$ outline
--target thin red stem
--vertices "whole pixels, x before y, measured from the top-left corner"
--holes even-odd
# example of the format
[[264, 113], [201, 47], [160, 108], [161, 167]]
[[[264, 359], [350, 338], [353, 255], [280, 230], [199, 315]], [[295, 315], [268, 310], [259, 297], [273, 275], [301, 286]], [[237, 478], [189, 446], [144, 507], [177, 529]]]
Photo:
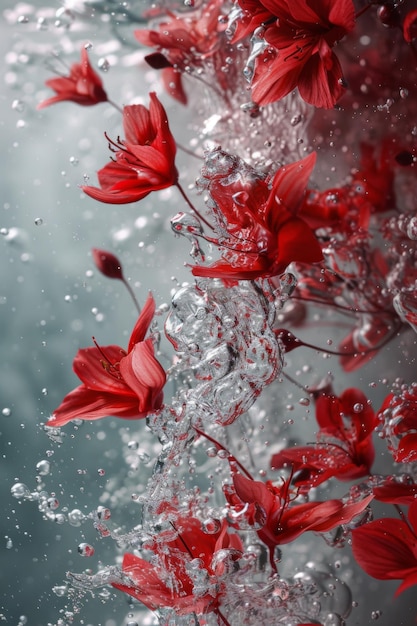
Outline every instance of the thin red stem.
[[193, 426], [195, 431], [201, 436], [205, 437], [207, 439], [212, 443], [219, 449], [227, 453], [228, 457], [234, 461], [239, 468], [250, 480], [254, 480], [252, 476], [248, 470], [237, 460], [235, 456], [231, 454], [229, 450], [212, 437], [195, 426]]
[[176, 185], [180, 192], [182, 196], [194, 214], [207, 226], [212, 230], [214, 230], [214, 229], [210, 223], [204, 218], [194, 206], [189, 199], [183, 188], [179, 182], [177, 182]]

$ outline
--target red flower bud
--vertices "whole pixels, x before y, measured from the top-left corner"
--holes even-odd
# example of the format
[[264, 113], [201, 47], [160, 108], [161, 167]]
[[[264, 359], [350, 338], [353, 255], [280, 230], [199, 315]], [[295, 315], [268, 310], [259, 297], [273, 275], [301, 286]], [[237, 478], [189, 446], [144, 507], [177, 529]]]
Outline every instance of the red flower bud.
[[120, 262], [116, 256], [111, 253], [101, 249], [93, 248], [92, 253], [93, 259], [96, 266], [99, 271], [108, 278], [117, 279], [124, 281], [123, 271], [122, 266]]

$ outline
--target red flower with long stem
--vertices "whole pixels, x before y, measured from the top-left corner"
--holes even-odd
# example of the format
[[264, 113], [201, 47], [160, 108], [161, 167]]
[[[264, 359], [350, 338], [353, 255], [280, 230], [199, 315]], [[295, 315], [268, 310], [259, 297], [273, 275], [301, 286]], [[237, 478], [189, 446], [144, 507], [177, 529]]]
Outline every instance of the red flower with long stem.
[[282, 98], [298, 87], [301, 97], [307, 102], [317, 107], [332, 108], [345, 91], [343, 75], [339, 61], [332, 49], [336, 43], [355, 27], [355, 14], [352, 0], [319, 0], [313, 3], [306, 0], [262, 0], [261, 4], [273, 15], [276, 21], [273, 25], [266, 24], [265, 39], [270, 46], [258, 57], [252, 82], [252, 97], [257, 104], [264, 105], [274, 102]]
[[[207, 181], [207, 188], [211, 199], [210, 206], [214, 213], [220, 238], [216, 239], [204, 235], [206, 240], [219, 246], [222, 251], [222, 260], [206, 267], [201, 265], [193, 266], [192, 273], [197, 276], [241, 280], [275, 276], [282, 273], [291, 262], [315, 263], [322, 260], [321, 248], [312, 230], [297, 214], [309, 178], [314, 166], [316, 157], [314, 153], [297, 162], [282, 167], [275, 173], [270, 187], [258, 173], [238, 159], [219, 150], [208, 154], [209, 162], [203, 173]], [[212, 173], [211, 161], [220, 163], [218, 173]]]
[[161, 408], [163, 399], [163, 390], [166, 380], [165, 371], [155, 357], [152, 337], [145, 338], [155, 311], [155, 302], [150, 294], [130, 336], [127, 352], [118, 346], [112, 345], [104, 347], [96, 346], [79, 350], [73, 362], [73, 370], [83, 383], [67, 395], [48, 421], [46, 425], [52, 427], [61, 427], [73, 419], [96, 420], [110, 415], [122, 418], [142, 418], [151, 412]]
[[89, 61], [87, 49], [84, 46], [81, 50], [81, 63], [75, 63], [71, 66], [69, 75], [50, 79], [46, 81], [46, 85], [55, 91], [56, 95], [49, 98], [38, 104], [37, 108], [42, 109], [58, 102], [69, 101], [85, 106], [91, 106], [99, 103], [108, 101], [107, 94], [103, 87], [102, 81], [100, 77], [93, 69]]
[[383, 580], [398, 579], [403, 581], [394, 595], [397, 596], [408, 588], [417, 584], [417, 502], [415, 501], [409, 506], [408, 518], [401, 514], [402, 519], [388, 518], [378, 519], [352, 531], [352, 549], [354, 557], [360, 566], [372, 577]]
[[104, 203], [117, 204], [123, 204], [135, 202], [142, 199], [152, 192], [178, 184], [178, 174], [175, 164], [176, 144], [169, 127], [166, 111], [155, 93], [150, 93], [150, 103], [149, 110], [141, 104], [125, 106], [123, 110], [123, 124], [126, 139], [114, 141], [109, 139], [109, 146], [114, 154], [114, 159], [98, 172], [98, 177], [101, 188], [89, 186], [82, 186], [83, 191], [89, 196]]
[[[148, 542], [145, 547], [155, 554], [156, 559], [151, 563], [137, 556], [128, 553], [124, 555], [122, 570], [129, 578], [129, 582], [125, 584], [113, 583], [114, 587], [134, 597], [152, 610], [165, 607], [173, 608], [178, 615], [185, 615], [191, 613], [203, 614], [209, 612], [215, 612], [224, 625], [229, 623], [222, 614], [219, 607], [224, 585], [221, 580], [227, 572], [224, 557], [229, 556], [232, 562], [237, 560], [243, 552], [243, 545], [237, 534], [227, 532], [228, 527], [225, 519], [220, 523], [218, 531], [210, 533], [204, 532], [201, 522], [195, 517], [181, 517], [170, 523], [173, 528], [159, 533], [157, 538]], [[203, 575], [207, 586], [205, 593], [193, 593], [198, 579], [201, 588]], [[191, 562], [195, 563], [196, 581], [192, 577]]]

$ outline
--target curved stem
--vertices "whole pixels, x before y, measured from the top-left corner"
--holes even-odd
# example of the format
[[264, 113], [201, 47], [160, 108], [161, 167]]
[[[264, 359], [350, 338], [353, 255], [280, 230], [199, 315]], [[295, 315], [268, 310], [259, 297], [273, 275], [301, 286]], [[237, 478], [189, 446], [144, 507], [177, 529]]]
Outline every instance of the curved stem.
[[132, 288], [125, 278], [122, 278], [122, 281], [129, 293], [134, 303], [139, 315], [140, 315], [141, 312], [141, 308], [135, 295]]
[[237, 460], [235, 456], [230, 453], [231, 452], [216, 440], [206, 433], [202, 431], [197, 427], [193, 426], [194, 430], [201, 436], [207, 439], [217, 447], [217, 448], [222, 450], [227, 453], [228, 457], [234, 461], [241, 470], [250, 480], [254, 480], [252, 476], [244, 466]]
[[212, 230], [214, 230], [214, 229], [210, 223], [204, 218], [194, 206], [189, 199], [183, 188], [179, 182], [178, 182], [176, 183], [175, 183], [181, 194], [184, 199], [192, 211], [204, 224]]

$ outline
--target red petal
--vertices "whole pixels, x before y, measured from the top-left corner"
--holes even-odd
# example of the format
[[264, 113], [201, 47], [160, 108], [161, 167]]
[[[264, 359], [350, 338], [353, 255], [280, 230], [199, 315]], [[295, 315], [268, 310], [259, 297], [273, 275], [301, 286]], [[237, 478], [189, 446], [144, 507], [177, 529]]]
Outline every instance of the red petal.
[[352, 531], [352, 548], [354, 556], [361, 567], [370, 575], [378, 579], [391, 579], [402, 578], [407, 574], [409, 569], [417, 569], [417, 560], [412, 551], [417, 539], [411, 532], [407, 524], [401, 520], [390, 518], [385, 518], [374, 521]]
[[155, 302], [153, 297], [151, 293], [150, 293], [144, 305], [130, 337], [128, 348], [128, 354], [134, 346], [134, 345], [144, 340], [155, 313]]
[[89, 389], [83, 385], [81, 385], [65, 396], [64, 400], [59, 407], [55, 410], [52, 418], [47, 422], [46, 426], [57, 427], [62, 426], [74, 419], [94, 420], [109, 416], [113, 416], [123, 418], [138, 418], [138, 402], [137, 398], [133, 393], [121, 395], [109, 392], [101, 392]]

